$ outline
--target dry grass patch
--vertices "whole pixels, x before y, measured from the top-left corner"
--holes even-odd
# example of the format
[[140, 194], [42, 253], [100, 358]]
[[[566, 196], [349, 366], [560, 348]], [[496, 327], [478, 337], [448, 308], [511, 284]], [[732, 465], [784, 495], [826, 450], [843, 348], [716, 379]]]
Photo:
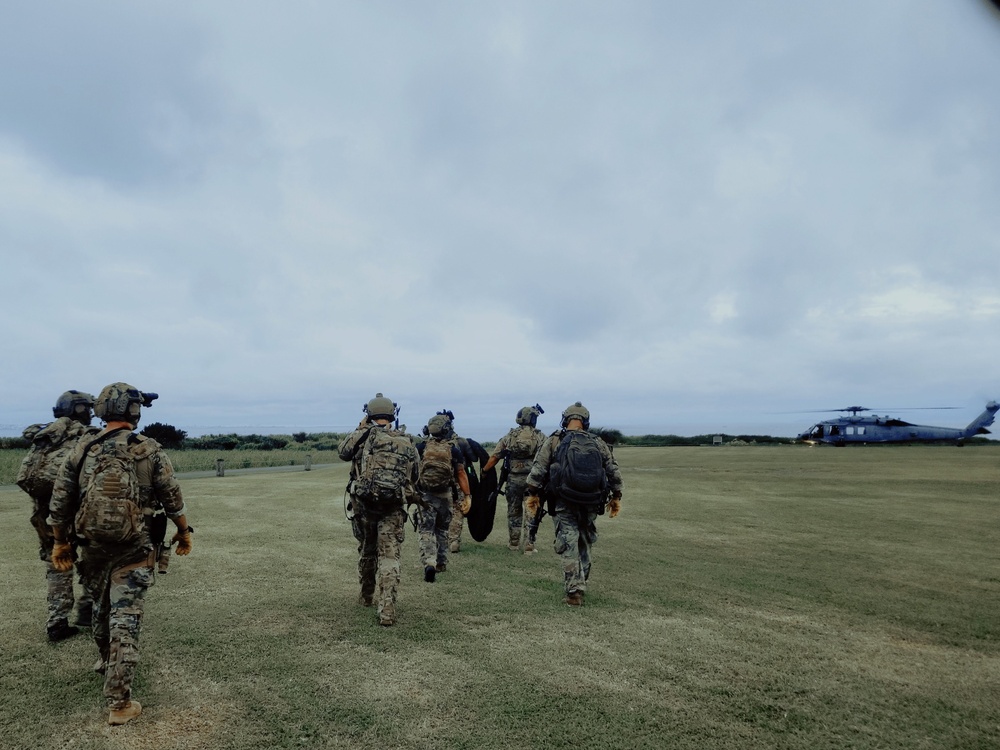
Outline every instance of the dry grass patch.
[[[0, 625], [7, 672], [0, 674], [0, 715], [10, 748], [176, 747], [249, 748], [693, 748], [994, 748], [1000, 744], [1000, 532], [996, 524], [997, 452], [990, 448], [817, 449], [810, 448], [618, 448], [626, 484], [624, 511], [617, 520], [601, 519], [587, 606], [577, 611], [562, 605], [561, 566], [550, 550], [551, 520], [543, 521], [539, 554], [524, 557], [506, 550], [502, 507], [493, 536], [482, 545], [468, 540], [435, 584], [423, 584], [413, 528], [407, 527], [398, 626], [379, 629], [372, 610], [357, 606], [356, 547], [341, 508], [346, 465], [314, 471], [187, 480], [183, 484], [196, 530], [193, 555], [175, 560], [150, 593], [136, 693], [147, 709], [139, 720], [118, 731], [105, 727], [91, 644], [81, 638], [53, 647], [43, 640], [44, 582], [22, 496], [0, 491], [1, 580], [9, 615]], [[38, 728], [39, 705], [62, 709]]]

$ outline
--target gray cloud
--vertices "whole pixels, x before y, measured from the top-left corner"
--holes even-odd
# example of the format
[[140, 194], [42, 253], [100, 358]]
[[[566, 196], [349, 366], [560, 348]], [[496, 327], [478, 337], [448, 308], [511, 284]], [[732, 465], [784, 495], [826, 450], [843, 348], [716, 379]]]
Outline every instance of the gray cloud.
[[764, 425], [791, 435], [803, 426], [772, 413], [845, 402], [955, 402], [974, 411], [996, 394], [998, 293], [996, 96], [1000, 33], [975, 4], [781, 4], [762, 7], [719, 1], [682, 7], [656, 2], [379, 5], [287, 3], [279, 11], [252, 5], [178, 3], [165, 10], [122, 4], [100, 11], [65, 4], [56, 20], [28, 7], [12, 10], [0, 36], [0, 94], [10, 103], [0, 117], [0, 236], [9, 261], [0, 291], [19, 319], [0, 335], [7, 357], [0, 423], [14, 425], [43, 418], [58, 392], [124, 379], [164, 394], [152, 416], [181, 426], [352, 425], [360, 402], [379, 389], [404, 402], [413, 425], [444, 405], [462, 413], [468, 427], [498, 432], [518, 407], [539, 400], [552, 412], [581, 397], [604, 422], [640, 431], [704, 432]]

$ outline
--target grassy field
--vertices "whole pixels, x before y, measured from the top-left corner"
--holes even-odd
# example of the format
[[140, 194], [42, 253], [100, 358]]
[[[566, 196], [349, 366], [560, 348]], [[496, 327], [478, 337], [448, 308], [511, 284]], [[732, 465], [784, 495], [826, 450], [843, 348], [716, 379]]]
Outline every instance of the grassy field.
[[[346, 464], [295, 472], [183, 480], [196, 545], [190, 558], [177, 558], [149, 593], [135, 696], [146, 706], [142, 718], [123, 728], [106, 727], [99, 678], [90, 671], [96, 651], [86, 636], [51, 646], [44, 639], [44, 570], [37, 558], [24, 495], [11, 488], [0, 489], [0, 583], [4, 591], [0, 717], [3, 748], [213, 748], [692, 748], [1000, 748], [1000, 452], [993, 448], [924, 447], [835, 449], [746, 448], [621, 448], [616, 451], [625, 477], [624, 509], [618, 519], [601, 518], [587, 605], [578, 611], [562, 604], [561, 566], [547, 543], [537, 555], [523, 557], [506, 550], [502, 516], [486, 544], [467, 543], [435, 584], [422, 583], [413, 528], [406, 530], [398, 625], [379, 629], [372, 610], [357, 606], [356, 547], [341, 510]], [[546, 519], [540, 536], [551, 540], [552, 524]]]
[[[302, 466], [305, 462], [307, 453], [297, 449], [283, 449], [279, 450], [240, 450], [224, 451], [202, 450], [175, 450], [168, 452], [176, 471], [180, 473], [215, 470], [217, 458], [223, 459], [225, 469], [234, 469], [288, 466]], [[14, 482], [22, 460], [27, 453], [27, 450], [0, 449], [0, 485], [10, 484]], [[316, 451], [309, 453], [312, 463], [338, 463], [339, 459], [335, 451]]]

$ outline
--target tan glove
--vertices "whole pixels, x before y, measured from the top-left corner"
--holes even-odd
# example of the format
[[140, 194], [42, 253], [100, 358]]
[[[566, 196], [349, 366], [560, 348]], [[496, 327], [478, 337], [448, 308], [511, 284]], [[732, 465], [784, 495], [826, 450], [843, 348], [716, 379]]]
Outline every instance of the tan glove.
[[621, 507], [621, 500], [620, 496], [618, 497], [613, 497], [609, 500], [608, 505], [608, 512], [609, 518], [614, 518], [620, 513]]
[[471, 509], [472, 501], [472, 496], [469, 494], [465, 494], [459, 507], [461, 512], [464, 516], [468, 514]]
[[177, 545], [176, 549], [176, 553], [181, 556], [186, 556], [192, 551], [192, 527], [188, 526], [183, 531], [179, 530], [174, 534], [171, 541]]
[[72, 570], [73, 566], [74, 558], [72, 546], [70, 543], [63, 541], [55, 541], [53, 547], [51, 555], [53, 568], [59, 572], [68, 572]]
[[541, 504], [540, 498], [536, 495], [527, 495], [525, 498], [525, 509], [529, 515], [533, 517], [537, 515]]

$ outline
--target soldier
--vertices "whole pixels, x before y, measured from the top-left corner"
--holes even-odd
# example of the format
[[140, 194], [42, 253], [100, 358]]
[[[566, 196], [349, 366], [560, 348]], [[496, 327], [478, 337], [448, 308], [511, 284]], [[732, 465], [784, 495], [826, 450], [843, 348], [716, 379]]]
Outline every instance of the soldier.
[[[454, 415], [452, 411], [445, 409], [436, 414], [447, 417], [449, 423], [447, 440], [461, 450], [467, 473], [475, 479], [475, 472], [473, 468], [477, 461], [484, 461], [488, 459], [488, 455], [478, 442], [459, 436], [454, 430]], [[461, 538], [466, 511], [461, 510], [465, 500], [457, 492], [453, 494], [452, 519], [448, 531], [449, 548], [452, 553], [460, 553], [461, 543]]]
[[505, 495], [507, 502], [507, 511], [509, 542], [509, 549], [531, 553], [535, 551], [534, 545], [539, 521], [538, 516], [524, 513], [523, 504], [527, 480], [535, 454], [545, 439], [545, 435], [536, 428], [537, 417], [544, 412], [538, 404], [534, 406], [525, 406], [517, 412], [515, 419], [517, 427], [511, 429], [497, 444], [483, 469], [484, 473], [494, 467], [500, 460], [504, 460], [504, 472], [506, 479]]
[[[23, 436], [32, 443], [31, 451], [22, 461], [16, 483], [33, 499], [33, 511], [30, 521], [40, 540], [39, 556], [46, 566], [48, 617], [46, 629], [49, 640], [55, 642], [74, 636], [80, 631], [68, 623], [75, 603], [72, 569], [65, 571], [57, 570], [52, 563], [53, 536], [47, 522], [54, 481], [59, 469], [80, 439], [99, 431], [91, 425], [94, 396], [80, 391], [70, 390], [60, 395], [53, 410], [55, 421], [46, 425], [38, 424], [25, 428]], [[87, 627], [91, 625], [93, 603], [85, 588], [77, 603], [76, 626]]]
[[352, 531], [359, 544], [358, 576], [361, 588], [360, 603], [367, 607], [377, 603], [378, 624], [391, 627], [396, 621], [396, 602], [400, 576], [400, 550], [404, 537], [407, 504], [418, 501], [416, 490], [419, 462], [416, 450], [410, 438], [392, 427], [398, 413], [397, 405], [380, 392], [363, 407], [366, 415], [357, 428], [338, 446], [341, 460], [352, 462], [349, 488]]
[[526, 512], [536, 515], [540, 507], [540, 492], [545, 491], [556, 527], [555, 550], [561, 557], [564, 569], [565, 603], [571, 606], [582, 606], [591, 567], [591, 549], [597, 540], [596, 517], [607, 509], [612, 519], [620, 512], [622, 492], [622, 478], [616, 462], [609, 448], [602, 439], [588, 432], [590, 421], [590, 413], [579, 401], [562, 412], [561, 428], [544, 441], [535, 457], [527, 482]]
[[428, 437], [416, 444], [420, 458], [420, 467], [418, 485], [423, 500], [422, 507], [417, 515], [420, 538], [420, 552], [425, 582], [435, 582], [436, 573], [446, 571], [449, 549], [448, 532], [452, 519], [453, 509], [452, 504], [456, 486], [461, 492], [463, 500], [457, 511], [464, 515], [470, 510], [472, 501], [462, 451], [446, 439], [451, 430], [448, 416], [437, 414], [429, 420], [426, 430]]
[[109, 708], [108, 724], [121, 725], [141, 715], [141, 704], [132, 698], [131, 687], [139, 654], [139, 639], [146, 589], [153, 583], [158, 555], [168, 517], [177, 527], [171, 541], [176, 543], [178, 556], [191, 552], [193, 530], [187, 523], [183, 498], [170, 461], [156, 441], [134, 432], [142, 406], [149, 406], [158, 395], [144, 393], [123, 382], [107, 385], [95, 401], [94, 412], [106, 425], [97, 435], [80, 441], [58, 475], [53, 492], [49, 521], [54, 536], [53, 565], [62, 571], [73, 568], [73, 538], [80, 540], [78, 567], [83, 584], [94, 600], [93, 633], [100, 655], [95, 671], [104, 675], [103, 693]]

